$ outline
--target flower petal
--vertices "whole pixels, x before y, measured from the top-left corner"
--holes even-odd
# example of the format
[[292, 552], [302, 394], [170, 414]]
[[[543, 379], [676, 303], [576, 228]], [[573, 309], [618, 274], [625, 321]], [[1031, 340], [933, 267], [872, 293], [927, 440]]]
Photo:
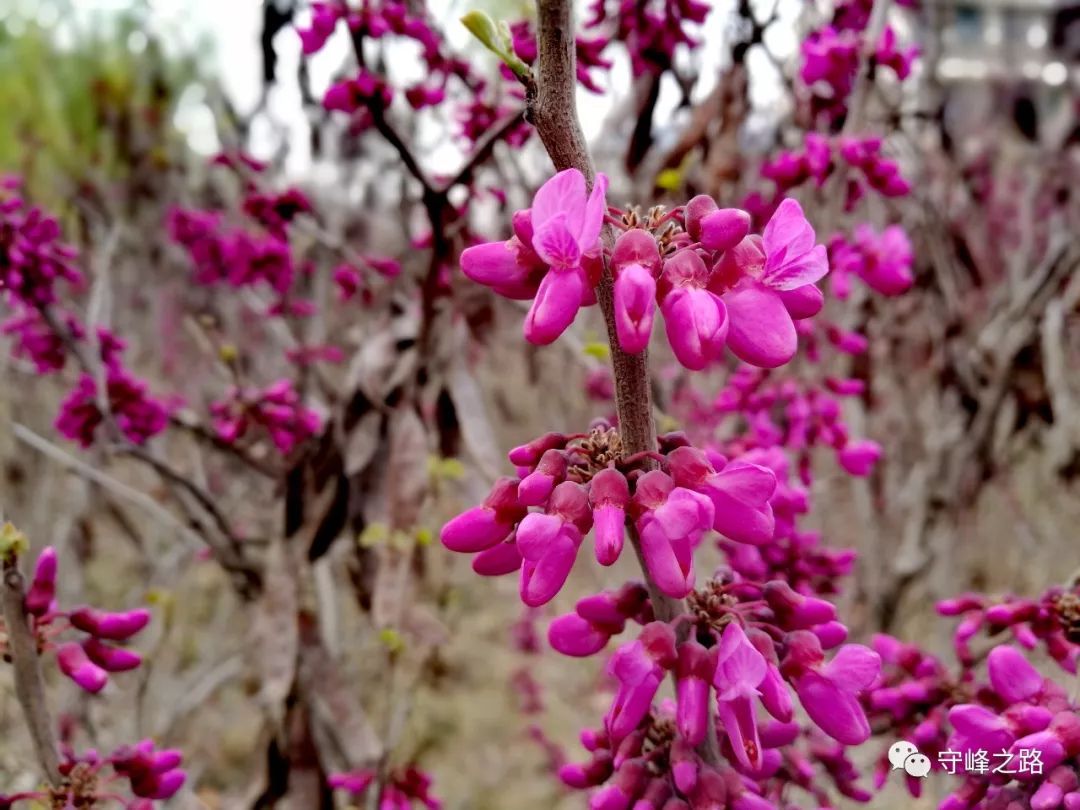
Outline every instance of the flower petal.
[[746, 362], [762, 368], [775, 368], [788, 362], [794, 357], [798, 347], [798, 338], [792, 318], [777, 292], [749, 279], [732, 291], [725, 294], [723, 300], [728, 310], [729, 328], [726, 343], [735, 355]]
[[559, 213], [565, 214], [569, 222], [580, 222], [584, 216], [586, 203], [586, 185], [584, 176], [576, 169], [568, 169], [558, 173], [543, 184], [536, 193], [531, 210], [531, 216], [534, 232]]

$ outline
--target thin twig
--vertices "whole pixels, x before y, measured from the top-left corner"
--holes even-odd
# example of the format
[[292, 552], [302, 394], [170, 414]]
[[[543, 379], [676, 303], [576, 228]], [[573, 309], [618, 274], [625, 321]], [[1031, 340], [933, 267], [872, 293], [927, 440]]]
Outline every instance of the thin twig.
[[33, 634], [24, 607], [25, 583], [14, 558], [5, 558], [3, 562], [3, 579], [0, 594], [14, 676], [16, 696], [22, 708], [32, 739], [36, 757], [49, 783], [55, 788], [60, 788], [62, 781], [52, 721], [45, 698], [36, 639]]
[[117, 496], [138, 506], [162, 523], [178, 531], [201, 548], [203, 539], [173, 514], [144, 492], [131, 487], [72, 455], [20, 423], [11, 423], [12, 434], [20, 441], [71, 471]]

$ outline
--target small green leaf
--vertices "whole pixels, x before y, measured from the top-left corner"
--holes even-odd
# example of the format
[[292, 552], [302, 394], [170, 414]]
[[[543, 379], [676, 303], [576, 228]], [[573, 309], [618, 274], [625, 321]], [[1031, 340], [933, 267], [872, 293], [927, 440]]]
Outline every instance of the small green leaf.
[[390, 653], [394, 654], [399, 652], [404, 648], [405, 644], [404, 639], [400, 633], [392, 628], [384, 628], [379, 633], [379, 641], [386, 647]]
[[487, 13], [481, 10], [472, 10], [461, 17], [462, 24], [488, 49], [498, 54], [503, 50], [502, 38], [495, 22]]
[[531, 69], [513, 51], [509, 30], [505, 23], [499, 25], [483, 10], [472, 10], [461, 17], [462, 24], [489, 50], [500, 58], [523, 83], [531, 80]]
[[610, 349], [607, 343], [596, 341], [585, 343], [584, 349], [584, 353], [589, 356], [602, 360], [607, 360], [610, 356]]
[[29, 544], [25, 535], [20, 531], [10, 522], [5, 522], [0, 528], [0, 557], [16, 558], [22, 554], [26, 553], [29, 548]]
[[379, 523], [372, 523], [366, 527], [357, 539], [358, 544], [363, 548], [371, 548], [383, 543], [389, 538], [390, 533], [388, 528], [385, 524]]
[[430, 545], [434, 539], [433, 532], [427, 528], [421, 528], [416, 531], [415, 537], [415, 541], [417, 545], [422, 547]]
[[654, 184], [660, 189], [667, 191], [675, 191], [682, 187], [683, 181], [683, 172], [682, 168], [667, 168], [658, 173]]

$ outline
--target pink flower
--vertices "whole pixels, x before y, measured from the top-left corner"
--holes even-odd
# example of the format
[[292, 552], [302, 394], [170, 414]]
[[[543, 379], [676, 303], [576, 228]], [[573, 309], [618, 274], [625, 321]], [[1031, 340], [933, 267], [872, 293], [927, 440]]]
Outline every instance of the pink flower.
[[523, 518], [517, 529], [516, 540], [518, 549], [523, 559], [520, 578], [520, 597], [525, 604], [534, 607], [546, 604], [561, 590], [574, 564], [584, 531], [588, 530], [591, 518], [585, 488], [575, 482], [565, 481], [558, 486], [552, 494], [547, 513], [530, 513]]
[[798, 630], [789, 634], [789, 650], [783, 666], [786, 675], [792, 682], [806, 712], [817, 726], [836, 741], [846, 745], [858, 745], [870, 736], [870, 727], [859, 701], [859, 695], [874, 684], [880, 674], [881, 660], [877, 653], [860, 645], [843, 645], [830, 662], [825, 663], [820, 641], [814, 634], [804, 630]]
[[704, 740], [710, 718], [708, 699], [711, 684], [717, 664], [716, 649], [707, 650], [698, 642], [690, 640], [678, 646], [678, 662], [676, 668], [677, 685], [676, 689], [677, 699], [676, 725], [680, 735], [690, 744], [696, 746]]
[[706, 288], [709, 281], [709, 272], [700, 256], [691, 250], [682, 250], [666, 261], [662, 278], [661, 297], [661, 310], [664, 316], [667, 336], [673, 352], [681, 364], [692, 370], [701, 370], [720, 357], [728, 334], [729, 326], [728, 312], [722, 299]]
[[707, 497], [685, 488], [675, 487], [670, 477], [660, 471], [653, 470], [639, 478], [634, 498], [635, 507], [640, 513], [636, 520], [645, 563], [658, 588], [666, 594], [675, 598], [682, 598], [692, 590], [694, 584], [693, 549], [713, 523], [713, 506]]
[[630, 499], [629, 486], [624, 476], [612, 467], [601, 471], [594, 476], [589, 485], [589, 501], [593, 511], [595, 552], [597, 561], [604, 565], [611, 565], [619, 558], [625, 539], [625, 509]]
[[619, 344], [623, 351], [633, 354], [639, 353], [647, 347], [652, 330], [655, 307], [656, 281], [650, 272], [639, 264], [630, 264], [617, 273], [614, 284], [614, 298], [615, 320]]
[[458, 515], [443, 526], [440, 536], [441, 542], [450, 550], [460, 552], [479, 552], [496, 546], [508, 537], [515, 524], [525, 516], [527, 510], [517, 499], [518, 482], [505, 476], [497, 481], [483, 504]]
[[876, 46], [875, 59], [878, 64], [885, 65], [893, 69], [898, 79], [902, 81], [910, 75], [912, 66], [919, 53], [919, 49], [916, 45], [902, 50], [897, 47], [897, 38], [896, 31], [890, 26], [886, 26]]
[[83, 606], [75, 609], [69, 615], [69, 620], [74, 627], [99, 638], [120, 641], [126, 640], [140, 632], [149, 623], [151, 616], [146, 608], [114, 613]]
[[1003, 645], [994, 648], [990, 653], [987, 660], [988, 672], [994, 691], [1011, 704], [1022, 702], [1035, 696], [1043, 687], [1044, 678], [1019, 651], [1009, 646]]
[[700, 239], [702, 246], [711, 251], [721, 252], [735, 246], [747, 236], [751, 223], [751, 216], [744, 210], [733, 208], [715, 210], [702, 217], [700, 224]]
[[605, 727], [614, 746], [637, 727], [647, 714], [664, 675], [664, 670], [648, 653], [639, 639], [620, 646], [610, 663], [612, 675], [619, 681], [619, 689], [611, 707], [605, 718]]
[[104, 688], [108, 680], [108, 673], [89, 659], [85, 650], [78, 643], [69, 642], [59, 646], [56, 653], [58, 665], [61, 671], [81, 688], [90, 693], [98, 693]]
[[737, 357], [759, 367], [774, 368], [791, 360], [797, 350], [798, 340], [793, 318], [813, 315], [820, 307], [820, 295], [812, 286], [829, 271], [825, 246], [815, 244], [815, 234], [796, 201], [789, 198], [782, 202], [766, 225], [761, 240], [751, 236], [726, 253], [717, 272], [720, 283], [728, 286], [722, 297], [731, 320], [726, 344]]
[[532, 248], [549, 267], [525, 321], [525, 338], [536, 345], [545, 345], [554, 341], [574, 320], [589, 281], [583, 266], [586, 253], [596, 248], [605, 213], [607, 178], [602, 174], [597, 175], [591, 193], [587, 193], [584, 175], [575, 169], [568, 169], [557, 174], [541, 186], [534, 198], [531, 210]]
[[838, 460], [843, 469], [853, 476], [864, 477], [869, 476], [882, 454], [882, 448], [878, 443], [871, 440], [861, 440], [847, 443], [838, 453]]
[[88, 657], [92, 662], [107, 672], [124, 672], [138, 668], [142, 662], [141, 656], [136, 652], [106, 644], [98, 638], [92, 637], [82, 641], [82, 646]]
[[737, 759], [748, 770], [758, 770], [762, 762], [762, 752], [754, 710], [754, 698], [760, 695], [758, 688], [767, 675], [767, 662], [760, 652], [751, 644], [741, 626], [736, 622], [730, 622], [722, 634], [712, 683], [717, 691], [718, 713]]
[[772, 470], [758, 465], [739, 461], [730, 462], [717, 472], [701, 450], [690, 447], [681, 447], [672, 451], [668, 457], [672, 478], [676, 484], [708, 496], [714, 507], [713, 529], [738, 542], [762, 544], [772, 540], [775, 529], [775, 521], [770, 501], [777, 488], [776, 477]]
[[35, 569], [31, 585], [26, 595], [24, 604], [27, 612], [34, 616], [40, 617], [45, 615], [51, 608], [55, 599], [57, 567], [57, 556], [54, 548], [50, 546], [43, 549], [36, 560]]

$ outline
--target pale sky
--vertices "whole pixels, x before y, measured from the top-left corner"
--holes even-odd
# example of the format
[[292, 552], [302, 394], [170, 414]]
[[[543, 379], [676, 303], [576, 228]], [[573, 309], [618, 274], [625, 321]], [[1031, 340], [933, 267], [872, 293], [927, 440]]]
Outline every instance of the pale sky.
[[[233, 103], [241, 112], [253, 109], [258, 102], [261, 85], [261, 65], [258, 40], [261, 22], [261, 0], [144, 0], [150, 10], [149, 25], [165, 42], [189, 52], [200, 46]], [[265, 157], [284, 136], [291, 142], [287, 168], [294, 174], [307, 173], [312, 169], [298, 87], [293, 79], [301, 50], [293, 30], [284, 30], [277, 38], [280, 83], [269, 98], [269, 115], [254, 121], [252, 151]], [[727, 55], [725, 32], [735, 0], [715, 0], [702, 39], [717, 46], [699, 48], [693, 57], [703, 77], [713, 77]], [[188, 134], [193, 147], [208, 154], [217, 149], [211, 112], [198, 91], [183, 99], [177, 118], [177, 125]], [[468, 9], [486, 5], [485, 0], [431, 0], [429, 5], [455, 48], [473, 48], [469, 35], [456, 20]], [[327, 48], [312, 60], [310, 67], [316, 93], [326, 86], [349, 48], [341, 30]], [[774, 72], [763, 54], [755, 61], [752, 53], [751, 72], [756, 77], [751, 91], [758, 105], [780, 98]], [[581, 91], [581, 112], [587, 135], [596, 134], [611, 109], [611, 100]], [[132, 0], [70, 0], [77, 20], [98, 13], [130, 8]], [[392, 60], [389, 67], [394, 83], [417, 78], [417, 65], [407, 45], [401, 47], [401, 58]], [[56, 12], [35, 0], [0, 0], [0, 21], [14, 8], [27, 13], [35, 8], [48, 24]], [[797, 44], [789, 26], [781, 25], [770, 30], [770, 44], [781, 58], [792, 53]], [[615, 68], [605, 78], [617, 97], [630, 81], [629, 66], [620, 52]], [[442, 140], [430, 143], [432, 163], [456, 162], [456, 148]], [[673, 92], [662, 95], [657, 120], [667, 120], [675, 101]], [[780, 0], [783, 19], [791, 20], [801, 6], [800, 0]], [[476, 64], [483, 69], [495, 70], [494, 57], [479, 50]], [[709, 91], [706, 82], [699, 82], [698, 94]]]

